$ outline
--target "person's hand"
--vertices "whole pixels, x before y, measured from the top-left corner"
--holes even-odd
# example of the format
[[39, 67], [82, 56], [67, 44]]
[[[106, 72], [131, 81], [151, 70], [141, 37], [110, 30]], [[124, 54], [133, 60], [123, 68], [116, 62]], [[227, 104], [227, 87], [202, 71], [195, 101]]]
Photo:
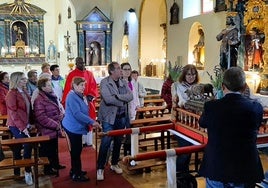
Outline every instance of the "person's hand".
[[29, 130], [32, 130], [34, 127], [35, 126], [31, 124], [27, 124], [26, 128]]
[[100, 124], [98, 123], [100, 122], [95, 121], [92, 125], [93, 127], [101, 130], [102, 128]]
[[22, 131], [26, 136], [30, 137], [29, 132], [27, 127]]

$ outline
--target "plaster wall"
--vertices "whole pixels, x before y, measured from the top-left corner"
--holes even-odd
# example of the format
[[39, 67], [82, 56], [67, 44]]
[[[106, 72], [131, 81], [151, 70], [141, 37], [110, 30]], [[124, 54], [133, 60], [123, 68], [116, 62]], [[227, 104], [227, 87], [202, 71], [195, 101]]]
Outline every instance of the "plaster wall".
[[[67, 59], [64, 36], [65, 36], [69, 30], [70, 42], [73, 42], [74, 58], [77, 54], [77, 38], [75, 20], [80, 20], [85, 16], [96, 6], [109, 18], [113, 21], [112, 52], [112, 60], [121, 62], [121, 53], [124, 25], [125, 20], [129, 23], [129, 61], [134, 69], [138, 70], [139, 50], [139, 30], [140, 24], [139, 22], [142, 0], [107, 0], [103, 1], [99, 0], [94, 0], [90, 1], [86, 0], [56, 0], [58, 1], [50, 0], [43, 1], [35, 0], [28, 1], [48, 12], [44, 15], [45, 41], [45, 48], [47, 51], [49, 40], [54, 40], [60, 54], [58, 61], [60, 65], [62, 75], [68, 74]], [[167, 0], [167, 61], [175, 62], [178, 59], [178, 55], [182, 60], [182, 65], [188, 64], [189, 32], [192, 26], [195, 22], [199, 22], [203, 27], [205, 34], [205, 44], [206, 54], [205, 61], [206, 65], [204, 70], [200, 72], [201, 82], [209, 82], [206, 71], [213, 72], [213, 67], [218, 64], [219, 58], [219, 50], [220, 42], [217, 41], [215, 37], [225, 26], [225, 19], [226, 13], [222, 12], [216, 13], [212, 12], [208, 14], [182, 19], [182, 1], [176, 1], [180, 8], [179, 24], [169, 25], [170, 15], [169, 11], [174, 1], [172, 0]], [[4, 67], [0, 65], [0, 69], [11, 72], [24, 70], [25, 65], [9, 65]], [[128, 10], [129, 8], [134, 8], [136, 12], [134, 19], [130, 16]], [[72, 11], [72, 19], [67, 18], [67, 11], [69, 5]], [[30, 67], [40, 70], [40, 65], [33, 65]], [[14, 0], [2, 0], [1, 3], [10, 3]], [[61, 12], [61, 24], [58, 24], [58, 16]], [[58, 7], [57, 9], [53, 7]]]

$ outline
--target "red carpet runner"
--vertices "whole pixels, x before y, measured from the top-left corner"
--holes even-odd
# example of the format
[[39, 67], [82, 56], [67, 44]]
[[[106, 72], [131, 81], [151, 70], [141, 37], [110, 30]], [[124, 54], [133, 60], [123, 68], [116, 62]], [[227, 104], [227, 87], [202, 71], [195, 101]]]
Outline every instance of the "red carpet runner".
[[53, 188], [71, 188], [75, 187], [84, 188], [93, 188], [91, 187], [105, 188], [109, 187], [110, 188], [116, 187], [133, 188], [133, 186], [126, 180], [125, 180], [123, 176], [116, 174], [112, 171], [110, 170], [108, 166], [106, 167], [105, 172], [105, 180], [103, 181], [99, 181], [96, 185], [96, 157], [95, 150], [91, 147], [85, 147], [83, 148], [82, 157], [82, 169], [86, 171], [87, 171], [87, 175], [90, 179], [90, 181], [88, 182], [73, 182], [69, 176], [70, 166], [71, 166], [70, 161], [70, 156], [65, 138], [59, 138], [59, 152], [60, 164], [64, 165], [67, 167], [64, 169], [59, 171], [59, 177], [57, 177], [51, 176], [51, 180], [53, 185]]

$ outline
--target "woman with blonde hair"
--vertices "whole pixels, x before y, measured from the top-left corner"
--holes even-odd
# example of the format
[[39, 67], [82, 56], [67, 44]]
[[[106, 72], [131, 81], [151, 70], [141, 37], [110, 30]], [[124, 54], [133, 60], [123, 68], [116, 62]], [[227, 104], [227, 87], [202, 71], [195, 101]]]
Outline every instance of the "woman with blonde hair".
[[[10, 89], [6, 97], [7, 112], [8, 116], [7, 121], [7, 125], [15, 138], [15, 139], [24, 138], [30, 137], [29, 132], [32, 126], [33, 122], [33, 117], [30, 97], [26, 89], [27, 78], [23, 72], [13, 72], [10, 77], [10, 86], [9, 84]], [[30, 159], [32, 154], [32, 148], [30, 144], [24, 144], [22, 145], [16, 145], [16, 147], [13, 147], [13, 156], [15, 160], [22, 159], [21, 152], [23, 147], [23, 159]], [[27, 185], [32, 185], [33, 183], [31, 169], [31, 167], [25, 167], [25, 181]], [[14, 174], [20, 176], [20, 168], [14, 169]]]

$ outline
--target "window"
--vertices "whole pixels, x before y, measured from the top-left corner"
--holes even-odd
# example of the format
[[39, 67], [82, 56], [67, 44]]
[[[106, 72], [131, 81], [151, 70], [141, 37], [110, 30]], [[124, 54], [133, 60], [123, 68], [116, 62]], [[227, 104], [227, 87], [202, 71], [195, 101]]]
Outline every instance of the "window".
[[213, 0], [202, 0], [202, 12], [203, 14], [206, 13], [213, 11]]
[[213, 11], [213, 0], [183, 0], [183, 18], [186, 18], [196, 16], [207, 13]]

